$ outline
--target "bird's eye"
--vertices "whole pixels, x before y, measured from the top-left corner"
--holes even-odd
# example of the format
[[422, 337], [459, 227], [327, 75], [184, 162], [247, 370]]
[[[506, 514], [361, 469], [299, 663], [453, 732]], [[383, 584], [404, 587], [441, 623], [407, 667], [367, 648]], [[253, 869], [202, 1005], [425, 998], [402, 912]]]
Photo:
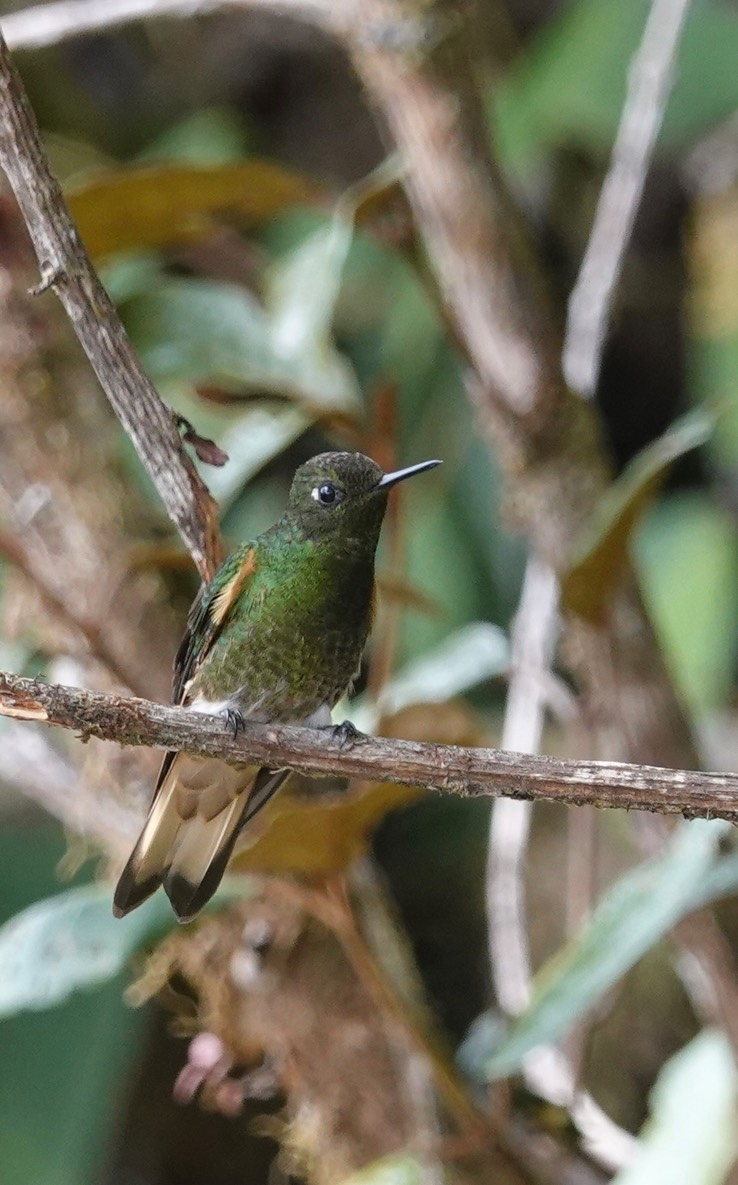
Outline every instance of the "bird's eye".
[[333, 504], [341, 500], [343, 496], [341, 491], [336, 488], [331, 482], [325, 482], [312, 490], [312, 497], [323, 505], [328, 506]]

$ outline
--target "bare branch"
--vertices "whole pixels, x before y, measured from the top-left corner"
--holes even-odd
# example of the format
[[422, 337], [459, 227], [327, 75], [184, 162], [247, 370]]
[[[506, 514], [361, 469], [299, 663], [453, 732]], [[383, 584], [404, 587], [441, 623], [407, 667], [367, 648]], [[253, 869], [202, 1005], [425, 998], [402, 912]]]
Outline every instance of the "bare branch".
[[57, 180], [51, 173], [29, 102], [5, 44], [0, 35], [0, 161], [21, 208], [40, 264], [43, 279], [40, 288], [52, 287], [58, 295], [99, 380], [123, 426], [129, 434], [170, 515], [204, 578], [210, 576], [221, 555], [216, 505], [184, 449], [173, 416], [160, 399], [130, 343], [121, 322], [88, 257], [69, 214]]
[[629, 85], [607, 175], [601, 193], [585, 256], [569, 304], [564, 370], [570, 386], [587, 397], [593, 396], [597, 383], [610, 308], [637, 213], [656, 141], [660, 130], [670, 91], [679, 42], [690, 0], [654, 0], [639, 48], [631, 64]]
[[332, 17], [330, 0], [60, 0], [60, 2], [38, 5], [4, 16], [1, 21], [3, 34], [10, 49], [29, 49], [47, 46], [82, 35], [117, 27], [138, 20], [170, 18], [186, 18], [218, 11], [242, 10], [248, 7], [297, 15], [318, 23], [330, 24]]
[[[512, 1016], [524, 1010], [530, 999], [530, 965], [526, 934], [523, 871], [531, 818], [531, 805], [503, 799], [495, 803], [491, 816], [486, 885], [489, 947], [496, 994], [501, 1007]], [[533, 754], [539, 748], [546, 696], [545, 681], [551, 678], [550, 667], [557, 630], [558, 582], [549, 567], [532, 556], [527, 565], [519, 608], [511, 631], [512, 651], [512, 671], [502, 734], [502, 747]]]
[[108, 633], [100, 622], [91, 620], [78, 611], [77, 607], [62, 596], [57, 589], [53, 588], [20, 540], [8, 532], [0, 530], [0, 555], [5, 557], [37, 587], [48, 608], [59, 618], [83, 636], [93, 656], [103, 663], [114, 678], [133, 693], [137, 693], [141, 688], [138, 673], [124, 662], [108, 641]]
[[607, 762], [565, 760], [500, 751], [366, 737], [344, 749], [332, 739], [331, 731], [248, 723], [238, 739], [232, 737], [223, 720], [141, 699], [123, 698], [55, 685], [0, 672], [0, 714], [57, 725], [123, 745], [147, 745], [219, 757], [231, 762], [254, 760], [275, 767], [285, 766], [310, 776], [336, 775], [367, 780], [384, 780], [473, 797], [485, 796], [548, 800], [568, 804], [644, 810], [667, 814], [683, 813], [689, 817], [719, 817], [738, 822], [738, 775], [663, 769], [658, 767]]

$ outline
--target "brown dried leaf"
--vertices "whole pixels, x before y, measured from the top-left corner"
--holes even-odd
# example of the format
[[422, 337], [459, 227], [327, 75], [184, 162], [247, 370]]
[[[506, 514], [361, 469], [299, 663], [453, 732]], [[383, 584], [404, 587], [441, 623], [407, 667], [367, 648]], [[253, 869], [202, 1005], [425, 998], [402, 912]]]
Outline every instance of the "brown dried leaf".
[[229, 461], [229, 455], [213, 441], [198, 434], [192, 424], [183, 416], [177, 414], [176, 419], [184, 441], [192, 446], [197, 456], [203, 463], [221, 467]]

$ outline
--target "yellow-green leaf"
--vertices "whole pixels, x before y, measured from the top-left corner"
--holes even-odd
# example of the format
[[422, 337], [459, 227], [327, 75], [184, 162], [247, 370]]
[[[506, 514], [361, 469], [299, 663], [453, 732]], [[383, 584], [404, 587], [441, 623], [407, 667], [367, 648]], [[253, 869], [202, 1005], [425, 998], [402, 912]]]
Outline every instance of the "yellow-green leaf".
[[97, 173], [71, 187], [65, 196], [89, 253], [96, 259], [116, 252], [145, 248], [166, 248], [201, 240], [210, 233], [216, 221], [231, 218], [239, 222], [257, 223], [297, 204], [315, 203], [322, 196], [319, 187], [300, 175], [260, 158], [241, 162], [212, 166], [166, 164], [125, 168]]
[[562, 580], [562, 604], [569, 610], [594, 622], [600, 621], [613, 589], [625, 567], [631, 535], [642, 514], [655, 497], [670, 467], [676, 459], [705, 442], [713, 430], [714, 416], [704, 409], [699, 409], [680, 418], [660, 437], [636, 456], [602, 498], [574, 551], [572, 561]]

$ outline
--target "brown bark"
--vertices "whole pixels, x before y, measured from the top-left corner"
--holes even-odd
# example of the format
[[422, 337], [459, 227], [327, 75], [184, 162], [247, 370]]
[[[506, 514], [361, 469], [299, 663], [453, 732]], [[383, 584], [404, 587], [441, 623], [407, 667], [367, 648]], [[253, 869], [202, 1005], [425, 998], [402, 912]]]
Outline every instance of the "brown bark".
[[309, 776], [335, 775], [364, 780], [393, 782], [469, 797], [494, 796], [552, 801], [568, 805], [589, 805], [738, 821], [738, 775], [606, 762], [568, 760], [496, 750], [363, 737], [348, 746], [334, 739], [330, 731], [247, 723], [235, 739], [225, 721], [170, 706], [94, 693], [0, 673], [0, 713], [19, 719], [41, 721], [77, 731], [86, 739], [93, 736], [127, 745], [149, 745], [219, 757], [232, 761], [254, 760], [275, 768], [287, 767]]

